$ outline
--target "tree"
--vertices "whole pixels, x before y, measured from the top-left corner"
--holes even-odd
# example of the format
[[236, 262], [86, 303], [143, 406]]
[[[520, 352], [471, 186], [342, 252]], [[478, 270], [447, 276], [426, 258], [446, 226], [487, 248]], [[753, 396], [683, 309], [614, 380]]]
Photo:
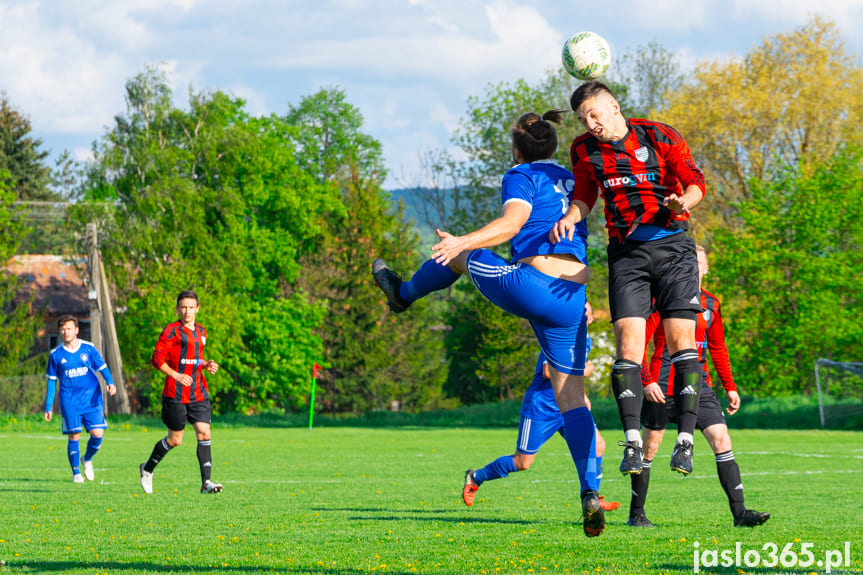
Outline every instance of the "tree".
[[429, 329], [434, 321], [425, 313], [426, 307], [423, 303], [397, 318], [387, 310], [380, 293], [371, 281], [369, 266], [374, 257], [382, 257], [401, 270], [411, 268], [418, 241], [415, 231], [405, 225], [402, 205], [391, 213], [388, 197], [381, 186], [385, 175], [379, 142], [362, 133], [362, 116], [339, 89], [326, 89], [304, 99], [288, 112], [287, 121], [297, 128], [293, 136], [297, 149], [302, 151], [301, 165], [319, 181], [329, 183], [338, 190], [340, 203], [325, 214], [328, 230], [318, 248], [303, 259], [303, 273], [297, 285], [309, 292], [315, 300], [328, 302], [327, 318], [317, 331], [323, 340], [326, 368], [319, 377], [320, 400], [324, 410], [358, 412], [389, 407], [393, 401], [412, 409], [427, 407], [439, 399], [443, 378], [442, 340]]
[[612, 70], [612, 75], [616, 80], [615, 94], [621, 105], [622, 110], [627, 117], [652, 118], [660, 111], [668, 107], [669, 97], [679, 89], [684, 79], [677, 57], [655, 40], [624, 53]]
[[832, 156], [820, 161], [775, 164], [772, 173], [763, 181], [749, 180], [750, 197], [736, 204], [742, 223], [740, 228], [718, 230], [715, 235], [710, 275], [719, 279], [718, 291], [724, 296], [729, 326], [726, 332], [733, 362], [743, 389], [757, 395], [789, 394], [813, 390], [813, 361], [819, 357], [843, 360], [863, 358], [863, 330], [859, 318], [863, 302], [863, 239], [860, 224], [863, 213], [861, 191], [863, 184], [863, 151], [857, 146], [840, 145]]
[[311, 366], [321, 355], [321, 339], [313, 333], [322, 321], [326, 306], [293, 287], [300, 270], [298, 259], [316, 246], [326, 226], [322, 214], [338, 209], [333, 187], [319, 183], [299, 167], [290, 138], [291, 126], [277, 117], [250, 118], [244, 111], [244, 102], [221, 93], [191, 93], [188, 112], [175, 108], [163, 73], [151, 68], [127, 82], [127, 111], [95, 147], [96, 162], [87, 173], [86, 199], [114, 201], [116, 208], [101, 219], [104, 259], [126, 312], [117, 320], [126, 369], [146, 375], [137, 378], [152, 403], [159, 395], [161, 375], [147, 365], [160, 328], [174, 319], [174, 296], [182, 289], [193, 288], [201, 295], [201, 322], [207, 326], [210, 338], [208, 354], [223, 366], [213, 385], [214, 408], [245, 412], [301, 406], [304, 402]]
[[[0, 373], [7, 375], [20, 374], [31, 370], [32, 365], [23, 365], [24, 360], [30, 355], [41, 319], [41, 313], [30, 313], [29, 305], [32, 301], [16, 301], [19, 289], [19, 278], [0, 269], [0, 307], [3, 311], [3, 318], [0, 322], [0, 338], [4, 343], [0, 348]], [[0, 169], [0, 261], [7, 262], [16, 254], [19, 245], [28, 230], [23, 222], [21, 207], [14, 204], [16, 197], [10, 186], [11, 177], [8, 171]]]
[[706, 173], [709, 190], [704, 205], [698, 207], [696, 217], [709, 228], [738, 224], [735, 202], [752, 198], [751, 183], [767, 179], [778, 165], [805, 165], [809, 160], [828, 157], [848, 138], [859, 132], [863, 113], [863, 76], [856, 57], [848, 52], [836, 26], [820, 17], [813, 15], [806, 24], [790, 32], [769, 37], [741, 59], [701, 62], [687, 82], [666, 97], [669, 103], [658, 118], [675, 126], [686, 138], [694, 156]]
[[33, 200], [54, 200], [57, 196], [49, 189], [50, 177], [50, 170], [45, 163], [48, 152], [40, 149], [42, 141], [29, 135], [32, 129], [29, 119], [13, 107], [5, 92], [0, 92], [0, 170], [6, 170], [12, 181], [11, 188], [18, 200], [28, 201]]

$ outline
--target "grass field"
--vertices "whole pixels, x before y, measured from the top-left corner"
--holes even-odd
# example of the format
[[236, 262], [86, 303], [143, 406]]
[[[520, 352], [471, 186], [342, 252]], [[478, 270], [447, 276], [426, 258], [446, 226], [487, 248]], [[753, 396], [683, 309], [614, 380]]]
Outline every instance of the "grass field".
[[[696, 541], [700, 550], [758, 550], [767, 558], [766, 543], [798, 551], [808, 542], [816, 560], [850, 542], [850, 565], [832, 571], [858, 573], [863, 569], [863, 434], [856, 432], [734, 430], [734, 451], [742, 469], [748, 506], [773, 514], [767, 525], [753, 529], [734, 528], [707, 443], [697, 438], [694, 474], [686, 479], [667, 470], [671, 435], [654, 463], [647, 512], [656, 529], [626, 528], [629, 484], [617, 471], [619, 448], [610, 448], [602, 493], [624, 505], [607, 515], [608, 527], [602, 537], [587, 540], [581, 530], [578, 483], [564, 443], [556, 437], [540, 451], [532, 470], [482, 485], [473, 508], [465, 508], [460, 497], [464, 469], [484, 464], [514, 449], [516, 430], [436, 429], [281, 428], [213, 428], [214, 478], [226, 486], [221, 495], [200, 496], [193, 434], [187, 430], [186, 443], [170, 453], [155, 472], [155, 493], [145, 497], [138, 484], [137, 469], [164, 430], [113, 425], [95, 462], [96, 482], [72, 484], [58, 422], [56, 431], [19, 431], [7, 424], [0, 433], [0, 560], [6, 561], [0, 573], [270, 573], [637, 573], [692, 573]], [[766, 573], [778, 570], [761, 567], [703, 567], [701, 572]], [[823, 572], [814, 564], [809, 568], [777, 569], [781, 572]], [[608, 431], [609, 445], [618, 434]]]

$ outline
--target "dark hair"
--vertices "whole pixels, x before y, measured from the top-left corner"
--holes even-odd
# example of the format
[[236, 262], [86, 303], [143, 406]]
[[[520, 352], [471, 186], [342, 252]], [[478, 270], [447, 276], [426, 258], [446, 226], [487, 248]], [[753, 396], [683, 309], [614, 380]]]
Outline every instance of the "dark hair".
[[79, 327], [78, 320], [74, 315], [66, 314], [59, 317], [57, 321], [57, 327], [62, 328], [65, 324], [69, 322], [73, 322], [76, 327]]
[[563, 119], [564, 110], [549, 110], [541, 116], [533, 112], [524, 114], [516, 121], [511, 130], [511, 134], [513, 143], [520, 153], [524, 162], [531, 162], [537, 160], [550, 158], [557, 149], [558, 143], [556, 129], [550, 122], [560, 125]]
[[198, 303], [198, 297], [195, 291], [189, 290], [184, 290], [179, 293], [176, 300], [178, 306], [181, 300], [186, 299], [194, 299]]
[[582, 84], [575, 89], [570, 100], [570, 105], [573, 111], [577, 111], [580, 106], [587, 100], [596, 96], [603, 92], [613, 97], [615, 96], [606, 84], [596, 80], [592, 80]]

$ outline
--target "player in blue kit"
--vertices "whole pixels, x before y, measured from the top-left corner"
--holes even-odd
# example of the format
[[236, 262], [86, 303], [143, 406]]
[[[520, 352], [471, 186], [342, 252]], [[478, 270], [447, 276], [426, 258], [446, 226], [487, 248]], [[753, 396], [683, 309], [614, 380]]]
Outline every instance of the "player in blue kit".
[[[559, 432], [565, 440], [564, 422], [556, 402], [550, 380], [548, 366], [542, 353], [539, 354], [534, 377], [524, 396], [521, 408], [519, 430], [515, 454], [500, 457], [478, 470], [469, 469], [466, 473], [462, 495], [466, 506], [472, 506], [479, 486], [486, 481], [507, 477], [510, 473], [528, 470], [531, 466], [539, 449], [554, 435]], [[597, 490], [599, 490], [602, 473], [602, 460], [605, 449], [605, 441], [596, 429], [596, 448]], [[588, 358], [592, 344], [588, 335], [586, 350], [585, 377], [589, 377], [593, 371], [593, 366]], [[621, 503], [607, 501], [600, 495], [600, 503], [604, 511], [612, 511], [619, 507]], [[593, 319], [591, 306], [587, 304], [585, 310], [589, 325]], [[590, 409], [590, 401], [585, 397], [586, 404]]]
[[[551, 109], [542, 116], [532, 113], [522, 115], [512, 127], [512, 152], [517, 165], [505, 173], [501, 184], [502, 216], [473, 232], [460, 237], [436, 229], [440, 242], [432, 247], [432, 255], [406, 283], [379, 258], [372, 263], [372, 272], [376, 285], [385, 293], [390, 310], [403, 312], [417, 299], [450, 286], [462, 275], [467, 275], [483, 296], [505, 311], [529, 320], [549, 366], [551, 385], [562, 415], [566, 441], [576, 467], [581, 486], [584, 533], [589, 537], [601, 535], [605, 522], [597, 490], [594, 423], [584, 397], [584, 372], [587, 323], [584, 313], [588, 276], [586, 245], [587, 226], [581, 221], [571, 238], [557, 244], [549, 243], [549, 232], [567, 211], [574, 184], [572, 173], [550, 160], [559, 145], [554, 124], [562, 123], [563, 111]], [[511, 262], [485, 248], [501, 245], [510, 241]]]
[[[94, 478], [93, 458], [101, 447], [104, 431], [107, 427], [100, 383], [96, 373], [101, 373], [106, 383], [108, 393], [112, 396], [117, 392], [108, 366], [92, 343], [78, 339], [79, 328], [77, 319], [69, 314], [59, 318], [58, 326], [63, 344], [50, 353], [47, 369], [47, 388], [44, 415], [46, 421], [52, 421], [55, 392], [58, 382], [63, 434], [68, 435], [67, 452], [75, 483], [84, 483], [84, 476], [91, 482]], [[90, 434], [83, 460], [83, 476], [81, 470], [79, 441], [83, 428]]]

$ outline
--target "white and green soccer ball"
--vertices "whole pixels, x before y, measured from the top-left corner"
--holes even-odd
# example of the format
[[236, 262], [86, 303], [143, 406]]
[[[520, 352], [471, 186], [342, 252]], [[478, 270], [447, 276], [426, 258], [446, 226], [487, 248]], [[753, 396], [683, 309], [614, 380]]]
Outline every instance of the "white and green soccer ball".
[[562, 54], [562, 63], [567, 72], [579, 80], [585, 81], [602, 77], [608, 70], [611, 63], [611, 51], [608, 42], [601, 36], [592, 32], [586, 31], [574, 35], [564, 43]]

